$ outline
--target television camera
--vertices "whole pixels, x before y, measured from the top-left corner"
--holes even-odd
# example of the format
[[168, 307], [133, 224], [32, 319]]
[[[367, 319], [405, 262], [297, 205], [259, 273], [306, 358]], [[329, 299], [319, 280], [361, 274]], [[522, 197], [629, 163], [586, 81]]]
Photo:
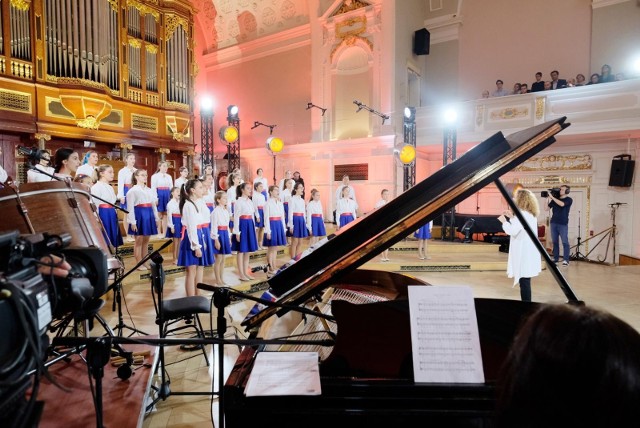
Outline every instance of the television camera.
[[546, 198], [550, 195], [557, 199], [560, 198], [560, 193], [561, 189], [559, 188], [551, 188], [553, 189], [548, 189], [541, 192], [541, 196], [542, 198]]
[[[53, 319], [71, 315], [76, 319], [85, 319], [96, 314], [104, 303], [100, 298], [107, 290], [108, 277], [107, 256], [102, 249], [93, 247], [83, 248], [68, 247], [71, 238], [70, 234], [52, 235], [47, 233], [20, 235], [18, 231], [0, 233], [0, 426], [36, 426], [42, 404], [36, 401], [39, 380], [42, 373], [49, 343], [47, 332]], [[71, 267], [65, 277], [53, 275], [53, 269], [65, 262]], [[26, 394], [29, 389], [33, 392], [26, 399]]]

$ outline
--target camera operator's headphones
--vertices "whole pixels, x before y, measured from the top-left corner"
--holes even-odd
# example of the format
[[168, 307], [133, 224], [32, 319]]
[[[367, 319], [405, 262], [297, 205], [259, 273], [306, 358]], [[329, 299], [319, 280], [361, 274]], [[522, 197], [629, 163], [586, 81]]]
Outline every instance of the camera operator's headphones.
[[570, 186], [563, 185], [565, 188], [565, 195], [568, 195], [570, 192]]

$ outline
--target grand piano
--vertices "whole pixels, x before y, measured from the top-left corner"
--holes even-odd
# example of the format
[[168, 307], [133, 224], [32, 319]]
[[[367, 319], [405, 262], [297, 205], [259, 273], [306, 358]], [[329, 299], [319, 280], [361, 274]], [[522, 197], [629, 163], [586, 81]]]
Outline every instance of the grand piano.
[[[484, 384], [420, 384], [413, 381], [407, 285], [429, 285], [407, 275], [359, 269], [361, 265], [491, 182], [498, 184], [501, 176], [554, 142], [554, 136], [568, 126], [564, 117], [507, 136], [497, 133], [379, 209], [340, 230], [304, 257], [286, 267], [268, 281], [269, 289], [279, 306], [264, 305], [241, 323], [252, 335], [260, 337], [261, 325], [290, 313], [292, 306], [311, 307], [310, 302], [319, 301], [315, 306], [330, 314], [330, 321], [308, 315], [302, 329], [328, 330], [335, 341], [334, 347], [319, 350], [322, 395], [316, 396], [245, 397], [244, 391], [256, 354], [263, 349], [248, 346], [243, 349], [224, 387], [224, 409], [226, 426], [233, 428], [253, 425], [285, 427], [324, 427], [342, 422], [367, 427], [410, 426], [491, 427], [496, 397], [496, 380], [518, 326], [540, 303], [475, 298], [485, 378]], [[547, 254], [549, 265], [568, 301], [580, 303]], [[287, 351], [310, 350], [287, 347]]]

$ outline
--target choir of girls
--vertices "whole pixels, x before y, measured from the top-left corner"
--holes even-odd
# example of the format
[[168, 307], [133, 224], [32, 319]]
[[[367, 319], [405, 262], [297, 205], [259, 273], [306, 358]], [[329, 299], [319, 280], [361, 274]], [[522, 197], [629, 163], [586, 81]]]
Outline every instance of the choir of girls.
[[[157, 209], [157, 196], [147, 185], [147, 171], [143, 169], [138, 169], [132, 175], [131, 182], [132, 186], [128, 192], [126, 198], [127, 205], [129, 229], [128, 231], [129, 235], [135, 236], [134, 251], [134, 255], [136, 263], [140, 263], [146, 253], [150, 237], [158, 233], [157, 226], [159, 219]], [[137, 268], [140, 270], [147, 270], [146, 266], [142, 265]]]
[[91, 188], [91, 194], [99, 198], [93, 200], [98, 209], [98, 213], [104, 228], [105, 239], [116, 249], [123, 244], [123, 241], [119, 226], [117, 213], [114, 207], [116, 203], [116, 195], [110, 183], [114, 178], [114, 169], [109, 165], [101, 165], [97, 168], [98, 180]]
[[157, 197], [157, 209], [160, 219], [160, 228], [159, 233], [164, 236], [165, 235], [168, 223], [167, 209], [167, 205], [171, 197], [170, 193], [173, 186], [173, 178], [167, 173], [168, 167], [168, 163], [163, 161], [158, 164], [158, 168], [151, 178], [151, 188]]

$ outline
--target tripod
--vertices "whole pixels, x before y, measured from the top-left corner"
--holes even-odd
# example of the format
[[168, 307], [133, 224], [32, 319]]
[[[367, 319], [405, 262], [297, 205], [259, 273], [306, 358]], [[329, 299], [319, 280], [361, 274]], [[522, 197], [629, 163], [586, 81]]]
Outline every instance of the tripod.
[[[600, 237], [597, 243], [591, 249], [581, 260], [596, 263], [616, 265], [616, 237], [617, 233], [616, 218], [616, 210], [622, 205], [626, 205], [626, 203], [617, 202], [609, 204], [611, 215], [612, 225], [608, 228], [607, 228], [581, 242], [585, 243], [595, 238]], [[589, 255], [607, 238], [605, 252], [603, 257], [598, 256], [596, 260], [589, 259]], [[610, 246], [613, 252], [612, 254], [613, 258], [611, 263], [606, 262], [609, 252]]]
[[576, 252], [570, 256], [571, 261], [572, 260], [581, 261], [587, 259], [587, 256], [581, 253], [580, 248], [583, 243], [582, 241], [581, 234], [581, 213], [582, 212], [578, 211], [579, 214], [578, 219], [578, 233], [577, 242], [576, 246], [571, 248], [576, 248]]

